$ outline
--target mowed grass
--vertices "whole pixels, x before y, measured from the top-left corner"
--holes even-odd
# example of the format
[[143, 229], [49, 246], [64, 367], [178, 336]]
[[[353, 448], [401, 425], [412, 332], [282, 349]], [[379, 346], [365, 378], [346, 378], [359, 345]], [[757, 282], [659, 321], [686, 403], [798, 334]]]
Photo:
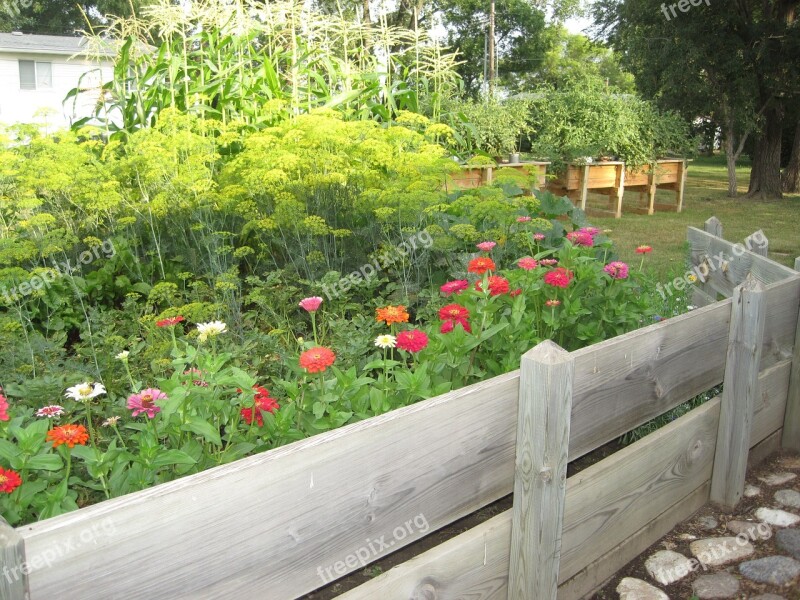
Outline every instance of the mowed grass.
[[[737, 169], [740, 197], [733, 199], [727, 197], [727, 173], [723, 157], [697, 158], [690, 163], [682, 213], [658, 212], [650, 216], [624, 212], [621, 219], [590, 216], [590, 221], [597, 227], [608, 229], [622, 260], [638, 267], [642, 256], [635, 253], [636, 246], [645, 244], [653, 247], [653, 252], [645, 257], [645, 270], [652, 270], [658, 279], [665, 280], [684, 272], [687, 254], [686, 237], [687, 225], [702, 229], [705, 221], [715, 215], [722, 223], [724, 236], [728, 241], [741, 242], [753, 232], [762, 229], [769, 240], [769, 258], [791, 267], [800, 254], [800, 194], [785, 194], [783, 200], [767, 201], [755, 201], [744, 198], [749, 180], [749, 163]], [[637, 206], [638, 192], [626, 192], [622, 206]], [[675, 193], [658, 191], [657, 202], [674, 203]]]

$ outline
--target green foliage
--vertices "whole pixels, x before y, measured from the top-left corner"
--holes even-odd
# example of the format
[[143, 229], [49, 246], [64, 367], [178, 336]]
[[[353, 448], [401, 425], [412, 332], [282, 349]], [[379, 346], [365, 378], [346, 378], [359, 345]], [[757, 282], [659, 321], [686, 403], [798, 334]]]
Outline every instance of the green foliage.
[[469, 153], [481, 152], [493, 157], [519, 151], [521, 140], [529, 131], [530, 103], [524, 100], [494, 101], [467, 101], [452, 104], [449, 113], [459, 115], [461, 120], [454, 123], [454, 127], [464, 141], [462, 152]]

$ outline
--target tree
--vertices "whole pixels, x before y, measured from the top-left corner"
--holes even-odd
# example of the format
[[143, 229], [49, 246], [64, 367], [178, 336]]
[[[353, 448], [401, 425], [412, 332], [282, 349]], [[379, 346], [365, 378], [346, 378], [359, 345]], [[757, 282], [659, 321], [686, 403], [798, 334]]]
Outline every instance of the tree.
[[86, 29], [89, 24], [93, 26], [104, 24], [104, 15], [129, 16], [138, 12], [143, 7], [150, 4], [153, 0], [95, 0], [91, 2], [66, 2], [62, 0], [18, 0], [7, 4], [4, 10], [0, 10], [0, 32], [21, 31], [27, 33], [73, 35], [78, 31]]
[[666, 3], [661, 10], [647, 0], [599, 0], [595, 7], [595, 16], [600, 25], [599, 34], [608, 39], [623, 56], [623, 64], [632, 71], [642, 92], [654, 98], [662, 106], [678, 110], [688, 118], [709, 116], [722, 126], [729, 168], [729, 193], [735, 194], [735, 162], [751, 132], [755, 134], [755, 149], [748, 193], [750, 197], [781, 197], [780, 160], [781, 138], [785, 106], [799, 91], [798, 66], [800, 29], [794, 25], [796, 0], [740, 0], [730, 3], [713, 3], [688, 6], [691, 14], [670, 14]]

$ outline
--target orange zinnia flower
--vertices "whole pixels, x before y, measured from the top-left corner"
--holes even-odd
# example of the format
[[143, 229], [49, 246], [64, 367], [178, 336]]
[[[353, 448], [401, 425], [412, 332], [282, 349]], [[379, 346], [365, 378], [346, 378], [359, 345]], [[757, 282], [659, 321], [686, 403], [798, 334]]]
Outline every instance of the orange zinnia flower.
[[70, 449], [77, 445], [85, 445], [89, 438], [86, 428], [82, 425], [71, 424], [67, 424], [62, 426], [56, 427], [47, 432], [46, 440], [53, 442], [53, 448], [57, 447], [62, 444], [67, 444]]
[[487, 257], [479, 257], [471, 260], [468, 264], [468, 272], [475, 273], [482, 276], [486, 271], [492, 271], [496, 270], [496, 266], [493, 260]]
[[330, 366], [334, 363], [336, 357], [333, 351], [325, 347], [314, 347], [302, 353], [299, 359], [299, 364], [310, 373], [324, 372]]
[[389, 306], [382, 308], [376, 309], [376, 321], [380, 322], [383, 321], [388, 325], [395, 323], [406, 323], [409, 319], [409, 314], [406, 310], [406, 307], [402, 305], [396, 306]]

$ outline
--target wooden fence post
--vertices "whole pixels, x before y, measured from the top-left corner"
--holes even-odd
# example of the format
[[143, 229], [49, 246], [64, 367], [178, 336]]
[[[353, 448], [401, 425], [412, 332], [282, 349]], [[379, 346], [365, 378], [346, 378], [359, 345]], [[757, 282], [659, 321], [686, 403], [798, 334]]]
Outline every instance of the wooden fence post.
[[748, 273], [747, 279], [734, 289], [720, 416], [712, 478], [710, 500], [726, 510], [733, 510], [743, 495], [755, 400], [759, 390], [758, 376], [765, 319], [765, 301], [762, 284]]
[[574, 360], [569, 353], [547, 339], [522, 356], [521, 363], [512, 526], [508, 589], [508, 600], [556, 600], [565, 498], [574, 369]]
[[24, 542], [21, 536], [0, 516], [0, 600], [26, 600], [30, 598], [28, 587], [27, 574], [24, 551]]
[[[795, 338], [793, 354], [793, 358], [782, 437], [782, 447], [788, 449], [800, 452], [800, 316], [799, 314]], [[795, 260], [794, 269], [800, 272], [800, 256]]]
[[[759, 229], [745, 239], [745, 247], [750, 251], [764, 257], [768, 257], [768, 240], [762, 229]], [[762, 240], [763, 244], [754, 243], [756, 239]]]
[[708, 233], [717, 237], [722, 238], [723, 236], [723, 232], [722, 225], [720, 221], [715, 215], [705, 221], [704, 226], [704, 230]]

